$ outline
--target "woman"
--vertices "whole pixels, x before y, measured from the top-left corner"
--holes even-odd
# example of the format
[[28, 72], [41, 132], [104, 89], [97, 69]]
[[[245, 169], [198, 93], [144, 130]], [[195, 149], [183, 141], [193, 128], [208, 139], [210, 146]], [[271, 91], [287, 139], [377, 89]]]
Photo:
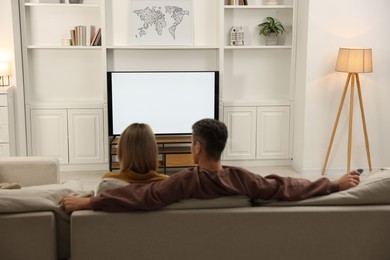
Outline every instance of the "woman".
[[147, 183], [159, 181], [166, 179], [168, 175], [161, 174], [157, 173], [158, 163], [158, 149], [154, 134], [150, 126], [142, 123], [133, 123], [124, 130], [119, 139], [117, 156], [120, 166], [120, 170], [118, 173], [112, 172], [108, 173], [103, 176], [103, 180], [99, 185], [97, 194], [103, 190], [117, 188], [117, 186], [122, 186], [131, 183]]

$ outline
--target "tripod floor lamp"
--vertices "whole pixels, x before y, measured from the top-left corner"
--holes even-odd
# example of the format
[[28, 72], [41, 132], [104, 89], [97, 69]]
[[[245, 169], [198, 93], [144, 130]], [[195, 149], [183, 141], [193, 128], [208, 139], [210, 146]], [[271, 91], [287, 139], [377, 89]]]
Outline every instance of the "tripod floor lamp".
[[324, 175], [335, 134], [345, 98], [348, 88], [350, 88], [349, 122], [348, 129], [348, 143], [347, 172], [351, 171], [350, 170], [352, 135], [353, 109], [354, 100], [355, 82], [356, 80], [356, 87], [358, 95], [361, 114], [367, 157], [369, 170], [372, 171], [371, 162], [370, 151], [364, 112], [361, 89], [359, 77], [359, 73], [368, 73], [373, 71], [372, 66], [372, 49], [343, 48], [339, 48], [339, 52], [335, 70], [341, 72], [347, 72], [348, 74], [344, 88], [341, 100], [328, 147], [325, 160], [322, 171], [322, 175]]

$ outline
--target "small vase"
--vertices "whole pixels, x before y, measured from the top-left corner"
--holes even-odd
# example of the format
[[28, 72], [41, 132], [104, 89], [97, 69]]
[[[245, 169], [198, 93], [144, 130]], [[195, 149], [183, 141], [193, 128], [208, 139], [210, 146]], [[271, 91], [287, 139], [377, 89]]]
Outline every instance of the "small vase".
[[265, 44], [270, 46], [274, 45], [278, 45], [277, 44], [278, 35], [276, 33], [272, 33], [266, 36], [265, 37]]

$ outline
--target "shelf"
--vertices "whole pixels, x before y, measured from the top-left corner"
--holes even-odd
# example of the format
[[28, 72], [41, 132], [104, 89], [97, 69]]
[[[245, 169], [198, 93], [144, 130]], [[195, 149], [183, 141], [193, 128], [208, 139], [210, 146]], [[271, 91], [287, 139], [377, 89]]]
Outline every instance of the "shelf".
[[0, 94], [5, 94], [9, 93], [10, 89], [12, 89], [15, 87], [11, 86], [3, 86], [5, 87], [1, 87], [0, 90]]
[[263, 45], [261, 46], [225, 46], [224, 49], [229, 50], [241, 50], [258, 49], [292, 49], [292, 46], [290, 45], [279, 45], [271, 46]]
[[162, 154], [187, 154], [191, 153], [191, 148], [189, 147], [160, 147], [159, 149], [159, 153]]
[[71, 50], [77, 50], [75, 49], [84, 50], [98, 50], [102, 49], [102, 46], [69, 46], [51, 45], [30, 45], [26, 48], [29, 49], [52, 49]]
[[[161, 154], [187, 154], [191, 153], [191, 151], [190, 147], [159, 147], [158, 151], [160, 155]], [[111, 151], [111, 155], [117, 155], [117, 147], [113, 147]], [[111, 143], [114, 144], [114, 143], [115, 142]]]
[[[195, 165], [192, 160], [191, 149], [190, 142], [191, 144], [191, 136], [186, 135], [184, 136], [156, 136], [156, 141], [158, 145], [158, 153], [161, 158], [159, 161], [159, 168], [161, 168], [166, 175], [167, 172], [167, 168], [183, 168], [193, 166]], [[119, 135], [111, 138], [110, 147], [110, 170], [119, 170], [119, 164], [116, 157], [117, 155], [117, 147], [119, 139]]]
[[51, 103], [45, 102], [26, 102], [26, 106], [27, 106], [31, 109], [62, 109], [66, 108], [77, 109], [100, 109], [104, 108], [104, 104], [103, 101], [99, 102], [98, 101], [94, 102], [90, 102], [86, 101], [87, 102], [55, 102]]
[[127, 45], [120, 45], [116, 46], [114, 45], [110, 45], [105, 48], [110, 49], [114, 49], [112, 50], [119, 49], [139, 50], [148, 50], [146, 49], [155, 50], [180, 50], [180, 49], [184, 50], [188, 50], [207, 49], [218, 49], [218, 46], [193, 46], [194, 45], [188, 46], [179, 46], [165, 45], [167, 46], [161, 45], [139, 46]]
[[156, 142], [159, 144], [169, 144], [186, 143], [191, 143], [191, 136], [157, 136], [156, 138]]
[[291, 5], [225, 5], [224, 9], [291, 9], [294, 7]]
[[101, 7], [97, 4], [74, 4], [56, 3], [25, 3], [25, 6], [28, 7], [53, 7], [64, 8], [62, 7], [69, 8], [96, 8]]
[[[188, 143], [186, 144], [191, 143], [191, 136], [185, 135], [181, 136], [156, 136], [156, 140], [157, 144], [171, 144]], [[116, 145], [117, 143], [118, 145], [119, 137], [120, 136], [116, 137], [112, 140], [112, 144]]]

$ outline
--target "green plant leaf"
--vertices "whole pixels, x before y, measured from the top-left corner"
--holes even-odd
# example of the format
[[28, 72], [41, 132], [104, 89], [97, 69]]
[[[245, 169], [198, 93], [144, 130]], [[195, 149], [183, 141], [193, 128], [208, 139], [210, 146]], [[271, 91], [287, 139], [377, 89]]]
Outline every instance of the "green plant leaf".
[[274, 21], [276, 20], [272, 17], [266, 17], [267, 21], [266, 21], [262, 23], [258, 24], [259, 30], [259, 34], [262, 35], [267, 36], [271, 33], [281, 34], [286, 31], [285, 30], [284, 26], [278, 21]]

